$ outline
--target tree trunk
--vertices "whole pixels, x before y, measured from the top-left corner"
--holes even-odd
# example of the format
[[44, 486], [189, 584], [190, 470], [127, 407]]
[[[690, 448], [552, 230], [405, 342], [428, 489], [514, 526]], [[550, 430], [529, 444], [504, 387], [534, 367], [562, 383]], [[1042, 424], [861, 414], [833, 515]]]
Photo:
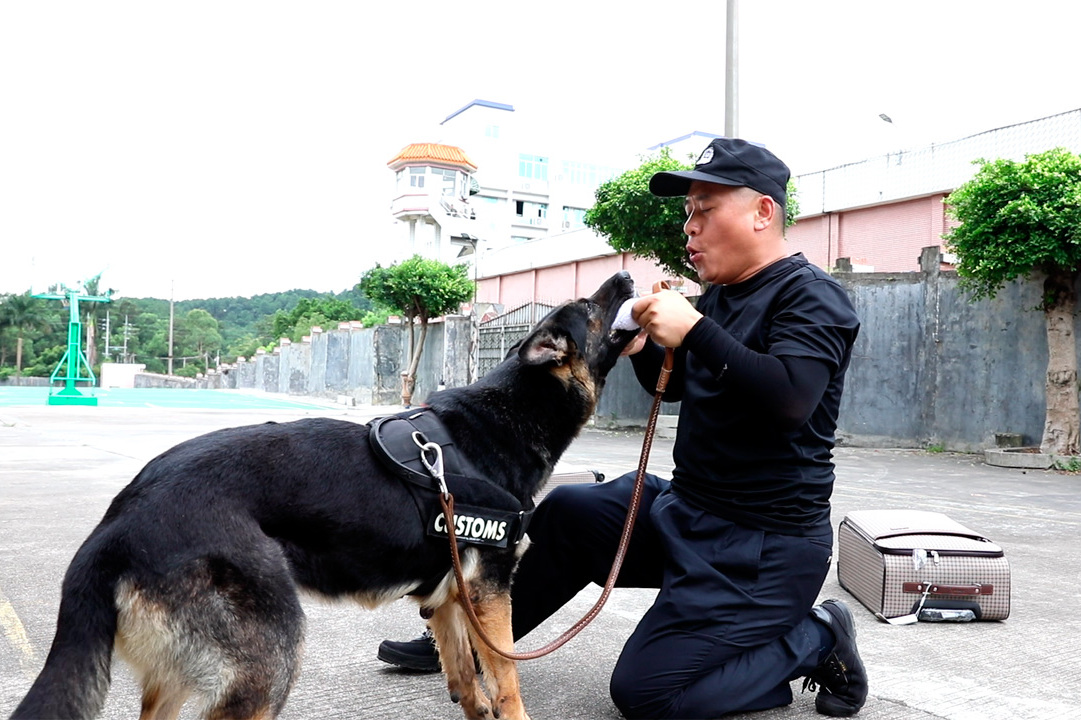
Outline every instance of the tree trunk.
[[421, 326], [420, 339], [412, 353], [408, 373], [409, 377], [415, 380], [415, 378], [419, 365], [420, 357], [424, 347], [428, 328], [426, 320], [422, 319]]
[[16, 359], [16, 371], [15, 375], [17, 379], [21, 377], [22, 360], [23, 342], [23, 337], [20, 333], [17, 338]]
[[1076, 299], [1074, 287], [1078, 272], [1056, 270], [1049, 272], [1044, 284], [1045, 316], [1048, 347], [1048, 361], [1045, 390], [1046, 402], [1046, 421], [1041, 447], [1043, 453], [1061, 455], [1079, 455], [1079, 426], [1081, 415], [1079, 409], [1077, 360], [1074, 318]]
[[411, 406], [412, 398], [420, 356], [424, 346], [428, 328], [426, 317], [421, 317], [421, 330], [419, 342], [415, 344], [412, 332], [412, 321], [410, 325], [410, 362], [407, 370], [402, 373], [402, 404], [407, 408]]
[[[409, 354], [411, 359], [416, 354], [415, 325], [415, 317], [412, 313], [407, 316], [407, 322], [409, 330]], [[411, 371], [407, 370], [407, 374], [412, 375]]]

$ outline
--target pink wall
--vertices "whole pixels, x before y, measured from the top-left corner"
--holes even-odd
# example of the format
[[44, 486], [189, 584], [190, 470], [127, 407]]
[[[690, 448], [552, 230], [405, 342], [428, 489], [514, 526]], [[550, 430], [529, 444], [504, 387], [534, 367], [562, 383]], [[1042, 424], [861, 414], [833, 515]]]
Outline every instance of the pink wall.
[[[633, 257], [626, 252], [559, 265], [523, 271], [492, 278], [481, 279], [478, 283], [477, 295], [478, 301], [502, 304], [507, 311], [533, 301], [555, 304], [574, 298], [590, 295], [613, 274], [621, 270], [630, 272], [640, 293], [648, 293], [656, 280], [667, 280], [678, 286], [680, 281], [650, 261]], [[695, 296], [699, 291], [697, 284], [684, 281], [685, 292]]]
[[[835, 266], [837, 258], [849, 258], [854, 265], [871, 266], [875, 272], [919, 271], [919, 257], [923, 247], [942, 245], [941, 235], [952, 225], [945, 215], [944, 192], [933, 195], [887, 204], [803, 218], [786, 231], [788, 248], [791, 253], [801, 252], [814, 264], [828, 270]], [[502, 303], [507, 311], [535, 300], [552, 304], [591, 294], [605, 280], [620, 269], [629, 270], [640, 293], [648, 293], [656, 280], [679, 281], [650, 261], [633, 257], [626, 252], [484, 279], [478, 285], [478, 301]], [[695, 283], [685, 282], [684, 292], [692, 297], [701, 291]]]
[[478, 301], [501, 303], [505, 305], [505, 309], [509, 310], [532, 301], [534, 297], [535, 282], [535, 271], [530, 270], [506, 275], [500, 277], [496, 296], [491, 296], [486, 291], [486, 281], [482, 281], [478, 287]]
[[833, 268], [838, 257], [848, 257], [854, 265], [872, 266], [875, 272], [895, 272], [918, 271], [921, 248], [942, 244], [941, 236], [948, 226], [943, 201], [945, 193], [900, 202], [821, 215], [802, 219], [787, 231], [788, 243], [792, 252], [802, 252], [811, 262], [825, 269]]
[[835, 243], [830, 242], [831, 226], [835, 216], [827, 214], [801, 220], [795, 225], [787, 229], [786, 234], [788, 248], [791, 254], [802, 252], [810, 262], [824, 269], [832, 267], [837, 256]]

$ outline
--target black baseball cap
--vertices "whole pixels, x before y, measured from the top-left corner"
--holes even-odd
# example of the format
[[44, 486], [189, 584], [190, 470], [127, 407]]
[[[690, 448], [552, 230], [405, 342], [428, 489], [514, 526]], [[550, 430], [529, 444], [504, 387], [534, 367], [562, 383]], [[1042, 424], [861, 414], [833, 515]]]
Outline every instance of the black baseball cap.
[[665, 197], [685, 196], [694, 180], [732, 186], [745, 186], [772, 197], [781, 205], [785, 205], [787, 184], [790, 177], [790, 170], [781, 160], [763, 146], [733, 138], [716, 138], [700, 155], [693, 170], [658, 172], [651, 177], [649, 187], [654, 195]]

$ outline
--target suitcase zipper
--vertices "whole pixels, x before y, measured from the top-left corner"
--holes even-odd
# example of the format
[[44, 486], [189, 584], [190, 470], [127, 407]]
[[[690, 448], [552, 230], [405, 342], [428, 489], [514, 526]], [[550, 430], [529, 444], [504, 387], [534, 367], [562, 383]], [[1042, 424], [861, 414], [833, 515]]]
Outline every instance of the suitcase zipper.
[[[859, 526], [849, 522], [843, 522], [859, 536], [883, 554], [898, 555], [910, 555], [916, 548], [890, 548], [879, 545], [878, 540], [883, 539], [901, 537], [908, 535], [942, 535], [967, 538], [982, 542], [990, 542], [987, 538], [973, 534], [923, 532], [915, 533], [898, 533], [881, 536], [877, 538], [872, 537]], [[950, 556], [989, 557], [993, 558], [1004, 557], [1004, 551], [1000, 549], [996, 551], [966, 550], [937, 550], [931, 551], [943, 557]]]

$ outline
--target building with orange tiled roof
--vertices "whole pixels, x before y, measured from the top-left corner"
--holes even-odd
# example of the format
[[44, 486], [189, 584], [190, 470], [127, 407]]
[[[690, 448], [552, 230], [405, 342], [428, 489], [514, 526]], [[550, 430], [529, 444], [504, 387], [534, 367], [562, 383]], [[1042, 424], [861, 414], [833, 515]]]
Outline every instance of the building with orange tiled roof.
[[456, 146], [434, 143], [414, 143], [405, 147], [387, 163], [389, 169], [395, 172], [395, 192], [390, 211], [407, 233], [403, 256], [418, 254], [443, 260], [458, 253], [454, 245], [470, 244], [474, 236], [470, 231], [476, 216], [469, 203], [469, 197], [476, 187], [472, 177], [478, 168], [462, 149]]
[[[529, 135], [512, 105], [477, 99], [447, 115], [436, 130], [442, 141], [435, 143], [414, 143], [403, 148], [387, 165], [396, 173], [396, 189], [391, 211], [402, 230], [401, 257], [416, 253], [448, 262], [477, 251], [486, 252], [584, 228], [584, 212], [593, 205], [596, 186], [631, 166], [600, 162], [595, 158], [572, 157], [564, 147], [557, 147], [542, 133]], [[483, 264], [476, 256], [471, 261]]]
[[433, 143], [414, 143], [403, 148], [387, 165], [393, 170], [418, 164], [427, 164], [434, 163], [451, 165], [463, 168], [469, 172], [475, 171], [477, 167], [460, 148]]

